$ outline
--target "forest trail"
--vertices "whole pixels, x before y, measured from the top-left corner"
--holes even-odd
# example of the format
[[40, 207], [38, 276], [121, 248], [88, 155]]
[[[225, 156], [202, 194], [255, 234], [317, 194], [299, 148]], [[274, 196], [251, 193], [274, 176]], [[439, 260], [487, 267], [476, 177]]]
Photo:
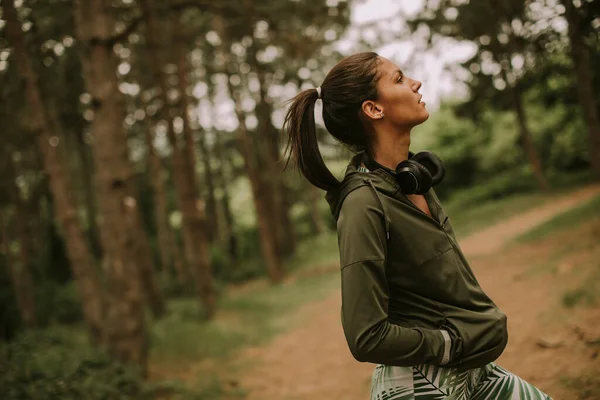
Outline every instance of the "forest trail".
[[[573, 272], [573, 267], [589, 261], [590, 254], [583, 253], [575, 259], [561, 259], [557, 272], [537, 271], [539, 265], [551, 264], [553, 251], [572, 240], [568, 233], [556, 235], [535, 245], [517, 245], [508, 252], [501, 252], [503, 246], [519, 235], [559, 214], [600, 194], [600, 185], [592, 185], [556, 199], [535, 209], [516, 216], [461, 240], [461, 246], [468, 257], [482, 287], [508, 316], [510, 337], [509, 345], [497, 363], [517, 374], [544, 390], [556, 400], [577, 398], [560, 380], [566, 375], [576, 380], [580, 372], [598, 367], [598, 351], [588, 344], [600, 337], [600, 329], [594, 321], [600, 320], [600, 310], [596, 308], [580, 308], [568, 309], [560, 304], [564, 289], [577, 284], [582, 278]], [[243, 371], [237, 383], [246, 393], [248, 400], [294, 400], [317, 399], [359, 400], [368, 399], [371, 375], [374, 365], [355, 361], [348, 350], [340, 322], [340, 292], [336, 291], [325, 299], [305, 305], [297, 311], [295, 328], [276, 337], [264, 347], [243, 349], [238, 359]], [[585, 237], [600, 238], [600, 222], [578, 230]]]

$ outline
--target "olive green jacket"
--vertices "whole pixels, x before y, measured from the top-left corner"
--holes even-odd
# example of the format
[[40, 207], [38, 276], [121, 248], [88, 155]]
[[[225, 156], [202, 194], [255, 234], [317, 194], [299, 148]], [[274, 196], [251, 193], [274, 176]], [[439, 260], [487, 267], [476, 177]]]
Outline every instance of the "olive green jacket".
[[480, 367], [498, 358], [507, 344], [507, 318], [480, 287], [458, 244], [450, 221], [433, 189], [424, 195], [433, 218], [424, 213], [402, 194], [396, 180], [383, 169], [368, 171], [359, 167], [360, 155], [354, 157], [339, 188], [329, 191], [326, 196], [337, 224], [341, 269], [342, 307], [342, 325], [351, 353], [359, 361], [398, 366], [411, 366], [423, 364], [443, 365], [463, 370]]

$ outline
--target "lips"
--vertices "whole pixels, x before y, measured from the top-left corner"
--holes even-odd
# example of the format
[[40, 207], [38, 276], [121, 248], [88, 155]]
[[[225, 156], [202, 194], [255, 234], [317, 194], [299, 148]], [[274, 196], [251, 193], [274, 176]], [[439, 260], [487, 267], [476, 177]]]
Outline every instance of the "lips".
[[423, 96], [421, 95], [419, 98], [418, 103], [419, 103], [423, 102], [421, 101]]

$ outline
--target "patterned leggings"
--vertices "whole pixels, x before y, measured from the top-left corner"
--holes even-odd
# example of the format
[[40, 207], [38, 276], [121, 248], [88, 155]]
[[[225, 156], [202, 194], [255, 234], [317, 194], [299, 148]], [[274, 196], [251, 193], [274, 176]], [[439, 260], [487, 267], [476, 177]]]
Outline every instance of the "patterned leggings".
[[550, 397], [532, 385], [494, 363], [490, 363], [484, 367], [470, 370], [465, 372], [459, 372], [455, 369], [426, 365], [422, 365], [411, 367], [398, 367], [383, 365], [377, 365], [373, 373], [371, 391], [371, 400], [525, 400], [551, 400]]

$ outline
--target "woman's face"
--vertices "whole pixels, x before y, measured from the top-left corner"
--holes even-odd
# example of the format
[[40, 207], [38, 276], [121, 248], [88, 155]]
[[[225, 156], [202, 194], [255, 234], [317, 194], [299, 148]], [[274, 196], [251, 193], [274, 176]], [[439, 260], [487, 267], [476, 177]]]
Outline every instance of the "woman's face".
[[386, 58], [380, 57], [379, 70], [380, 78], [377, 84], [379, 98], [375, 102], [381, 109], [384, 114], [383, 120], [397, 127], [410, 128], [422, 123], [428, 119], [429, 113], [425, 107], [425, 103], [420, 100], [422, 96], [418, 91], [421, 86], [421, 82], [412, 79], [404, 75], [398, 66]]

